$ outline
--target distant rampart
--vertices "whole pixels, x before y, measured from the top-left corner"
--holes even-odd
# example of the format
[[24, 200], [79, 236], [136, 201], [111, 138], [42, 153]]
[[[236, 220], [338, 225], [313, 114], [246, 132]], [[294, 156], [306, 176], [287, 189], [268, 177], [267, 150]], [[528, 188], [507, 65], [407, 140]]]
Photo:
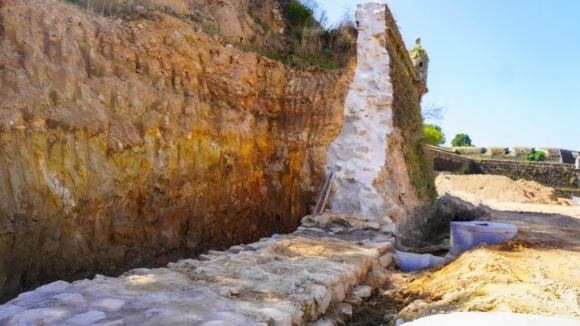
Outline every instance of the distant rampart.
[[444, 149], [453, 153], [473, 159], [482, 160], [490, 160], [488, 159], [507, 161], [525, 161], [527, 155], [531, 154], [537, 151], [541, 151], [545, 153], [544, 162], [549, 162], [569, 164], [574, 164], [577, 157], [580, 156], [580, 152], [556, 148], [544, 148], [522, 147], [515, 147], [511, 148], [505, 147], [453, 147]]
[[541, 184], [555, 189], [559, 197], [570, 198], [573, 196], [580, 196], [580, 169], [576, 169], [573, 164], [546, 162], [531, 162], [510, 160], [488, 159], [475, 159], [457, 154], [454, 151], [435, 147], [429, 147], [434, 160], [434, 169], [437, 171], [448, 171], [460, 174], [490, 174], [507, 176], [515, 180], [522, 179], [535, 181]]

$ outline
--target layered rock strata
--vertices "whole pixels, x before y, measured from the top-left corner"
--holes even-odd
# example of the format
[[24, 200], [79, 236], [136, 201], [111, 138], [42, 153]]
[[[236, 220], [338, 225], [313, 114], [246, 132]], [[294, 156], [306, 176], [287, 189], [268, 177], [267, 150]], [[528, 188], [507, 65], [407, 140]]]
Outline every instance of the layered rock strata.
[[[388, 31], [397, 27], [387, 20], [388, 10], [385, 4], [368, 3], [359, 6], [355, 16], [359, 27], [357, 57], [357, 64], [353, 83], [350, 85], [344, 108], [344, 125], [338, 137], [330, 146], [327, 157], [327, 169], [329, 174], [334, 173], [334, 194], [331, 207], [333, 213], [351, 216], [350, 221], [359, 227], [368, 227], [394, 232], [396, 223], [404, 222], [411, 211], [423, 202], [418, 196], [407, 169], [408, 162], [404, 158], [401, 124], [396, 125], [396, 114], [403, 115], [394, 110], [394, 98], [409, 96], [403, 92], [394, 93], [393, 79], [402, 79], [413, 80], [414, 74], [402, 77], [394, 74], [395, 67], [392, 61], [400, 61], [395, 50], [397, 46], [389, 36]], [[410, 103], [402, 109], [418, 113], [418, 94], [411, 94]], [[409, 69], [414, 72], [412, 65]]]
[[347, 88], [353, 78], [350, 71], [328, 71], [311, 68], [297, 69], [237, 48], [217, 37], [211, 37], [174, 16], [151, 10], [144, 15], [132, 13], [133, 21], [113, 20], [84, 13], [72, 6], [55, 0], [8, 0], [0, 1], [0, 302], [21, 291], [59, 279], [70, 281], [100, 274], [117, 275], [131, 268], [163, 266], [184, 257], [192, 257], [204, 251], [256, 240], [261, 236], [294, 231], [324, 179], [325, 154], [330, 142], [335, 138], [342, 123], [342, 110]]
[[81, 324], [117, 326], [126, 325], [274, 325], [279, 326], [304, 325], [317, 320], [322, 314], [326, 314], [326, 321], [316, 325], [335, 325], [352, 317], [353, 306], [359, 306], [375, 289], [384, 285], [389, 275], [388, 266], [393, 260], [390, 250], [394, 239], [374, 231], [366, 231], [349, 228], [343, 224], [319, 222], [338, 218], [331, 216], [313, 219], [307, 216], [303, 227], [289, 235], [263, 239], [253, 244], [235, 246], [224, 252], [211, 252], [197, 260], [187, 259], [160, 269], [135, 269], [115, 279], [98, 275], [92, 280], [84, 280], [71, 283], [59, 281], [26, 293], [0, 307], [0, 325], [52, 325]]

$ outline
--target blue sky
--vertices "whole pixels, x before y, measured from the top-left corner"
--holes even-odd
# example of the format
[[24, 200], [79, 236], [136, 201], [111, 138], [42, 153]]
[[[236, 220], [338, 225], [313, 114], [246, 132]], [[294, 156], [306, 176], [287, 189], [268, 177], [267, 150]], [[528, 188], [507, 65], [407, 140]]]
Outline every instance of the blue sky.
[[[413, 46], [415, 38], [421, 37], [423, 45], [430, 57], [429, 87], [430, 91], [423, 99], [424, 104], [432, 103], [448, 109], [441, 126], [449, 143], [457, 133], [468, 133], [476, 146], [504, 146], [555, 147], [580, 150], [580, 0], [386, 0], [396, 19], [408, 47]], [[331, 23], [338, 20], [346, 8], [353, 14], [359, 1], [349, 0], [319, 0], [319, 5], [326, 10]]]

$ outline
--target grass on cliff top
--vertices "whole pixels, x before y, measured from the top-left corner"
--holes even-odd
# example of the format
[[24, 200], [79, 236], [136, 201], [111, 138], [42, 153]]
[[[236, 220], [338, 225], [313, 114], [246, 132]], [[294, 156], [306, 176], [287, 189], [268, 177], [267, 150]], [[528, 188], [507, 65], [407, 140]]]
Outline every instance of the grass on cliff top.
[[133, 0], [122, 2], [115, 0], [61, 0], [61, 1], [75, 5], [84, 10], [90, 13], [100, 15], [125, 19], [131, 20], [131, 15], [135, 10], [137, 6], [149, 6], [151, 1], [145, 0]]
[[[185, 15], [176, 13], [171, 10], [172, 6], [167, 5], [160, 8], [153, 0], [59, 0], [75, 5], [81, 9], [92, 14], [123, 19], [129, 21], [141, 16], [137, 11], [137, 7], [141, 6], [146, 9], [155, 9], [164, 11], [185, 21], [197, 28], [201, 28], [205, 33], [219, 36], [247, 51], [251, 51], [288, 65], [297, 67], [312, 66], [327, 69], [335, 69], [345, 67], [356, 54], [357, 29], [351, 18], [345, 17], [342, 22], [331, 28], [326, 28], [322, 25], [326, 24], [325, 12], [317, 9], [318, 5], [315, 0], [280, 0], [280, 5], [285, 27], [283, 33], [274, 29], [251, 12], [239, 14], [249, 15], [261, 29], [263, 36], [244, 41], [230, 40], [220, 34], [218, 27], [191, 15]], [[257, 4], [255, 8], [260, 11], [262, 4]], [[315, 18], [317, 12], [321, 13]]]
[[[325, 12], [317, 9], [319, 6], [315, 0], [281, 0], [280, 6], [285, 26], [283, 34], [273, 28], [250, 11], [249, 15], [261, 28], [264, 33], [263, 39], [254, 38], [245, 43], [227, 40], [245, 50], [254, 52], [269, 58], [294, 67], [311, 66], [326, 69], [339, 69], [347, 66], [351, 59], [356, 56], [358, 31], [352, 18], [344, 15], [341, 22], [330, 28], [323, 27], [326, 23]], [[215, 26], [205, 26], [203, 30], [210, 34], [220, 35]]]
[[[352, 18], [347, 15], [343, 15], [342, 21], [335, 26], [325, 29], [326, 19], [325, 12], [319, 9], [316, 0], [286, 0], [281, 2], [282, 11], [287, 27], [284, 34], [271, 38], [270, 49], [282, 57], [282, 61], [292, 65], [311, 65], [331, 69], [345, 67], [351, 59], [356, 56], [358, 30]], [[314, 16], [318, 12], [318, 17]]]

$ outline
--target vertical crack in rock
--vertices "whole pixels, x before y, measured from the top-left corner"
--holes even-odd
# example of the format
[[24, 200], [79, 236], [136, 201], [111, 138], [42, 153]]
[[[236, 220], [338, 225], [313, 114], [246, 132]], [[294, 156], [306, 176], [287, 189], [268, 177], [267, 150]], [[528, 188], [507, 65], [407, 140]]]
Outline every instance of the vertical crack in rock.
[[331, 144], [327, 156], [327, 169], [336, 173], [334, 185], [335, 191], [331, 204], [332, 214], [351, 214], [364, 221], [381, 225], [393, 223], [385, 215], [385, 200], [373, 185], [385, 164], [388, 144], [387, 137], [393, 130], [392, 116], [393, 88], [390, 76], [390, 56], [385, 46], [387, 25], [385, 19], [386, 4], [368, 3], [358, 7], [356, 18], [359, 24], [357, 66], [353, 83], [350, 86], [344, 109], [344, 125], [338, 138]]

